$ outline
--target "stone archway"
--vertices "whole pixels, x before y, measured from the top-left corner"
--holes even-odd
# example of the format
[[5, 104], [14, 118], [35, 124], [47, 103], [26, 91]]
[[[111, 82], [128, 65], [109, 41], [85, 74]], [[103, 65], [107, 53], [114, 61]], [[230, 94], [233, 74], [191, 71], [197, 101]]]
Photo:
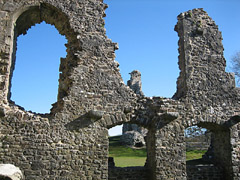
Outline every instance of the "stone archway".
[[[139, 162], [139, 158], [135, 157], [121, 157], [121, 153], [119, 153], [120, 158], [119, 156], [114, 157], [115, 155], [114, 156], [110, 156], [111, 148], [110, 144], [111, 140], [111, 138], [115, 138], [116, 140], [116, 137], [111, 137], [110, 136], [109, 141], [108, 152], [109, 150], [108, 157], [108, 179], [129, 179], [129, 178], [137, 180], [149, 180], [149, 177], [152, 176], [148, 166], [149, 162], [148, 163], [148, 159], [147, 155], [151, 154], [150, 144], [149, 146], [147, 141], [146, 143], [146, 147], [141, 147], [141, 150], [138, 148], [137, 152], [138, 151], [139, 153], [139, 149], [141, 152], [145, 149], [147, 156], [143, 157], [142, 155], [141, 158], [141, 162], [143, 158], [144, 160], [143, 165], [138, 165], [132, 166], [134, 165], [125, 162], [124, 164], [127, 164], [123, 167], [120, 167], [117, 165], [119, 160], [121, 161], [123, 159], [128, 162], [130, 161], [129, 158], [133, 161], [138, 160]], [[125, 146], [125, 148], [128, 148], [128, 151], [131, 150], [130, 147]], [[118, 147], [122, 147], [122, 149], [124, 145], [118, 145]], [[118, 140], [118, 143], [120, 143], [123, 141]], [[134, 150], [135, 152], [136, 150], [136, 149]]]
[[[153, 165], [149, 164], [152, 163], [148, 158], [150, 154], [153, 154], [152, 150], [152, 144], [148, 144], [146, 141], [147, 158], [144, 166], [136, 167], [124, 167], [122, 168], [113, 166], [114, 162], [114, 159], [108, 157], [109, 161], [108, 172], [108, 178], [111, 179], [121, 179], [133, 178], [137, 180], [146, 180], [153, 177], [152, 173], [154, 173], [149, 168], [155, 165], [151, 164]], [[132, 124], [136, 124], [136, 122], [139, 127], [143, 127], [147, 129], [150, 128], [145, 125], [147, 124], [141, 124], [141, 122], [136, 121], [133, 117], [134, 115], [128, 111], [125, 111], [126, 114], [114, 114], [105, 116], [105, 121], [109, 123], [105, 125], [107, 129], [109, 129], [117, 125], [120, 125], [124, 123]], [[153, 136], [152, 131], [148, 131], [148, 133], [146, 139], [151, 139], [149, 138]], [[107, 148], [108, 152], [109, 150], [109, 145]], [[149, 143], [153, 143], [151, 142], [149, 141]]]
[[[189, 180], [192, 179], [197, 178], [195, 177], [201, 178], [201, 175], [210, 176], [208, 175], [212, 176], [217, 179], [221, 179], [223, 177], [227, 180], [232, 178], [232, 159], [231, 161], [232, 151], [231, 142], [230, 129], [226, 125], [222, 125], [211, 122], [201, 122], [197, 124], [196, 125], [202, 128], [204, 128], [210, 131], [211, 133], [211, 143], [209, 148], [206, 154], [204, 155], [205, 157], [202, 162], [197, 162], [196, 160], [195, 164], [194, 161], [188, 165], [187, 163], [187, 177]], [[205, 168], [202, 164], [202, 168], [198, 168], [198, 163], [199, 163], [205, 164]], [[211, 168], [211, 174], [208, 173], [208, 169], [210, 171]]]

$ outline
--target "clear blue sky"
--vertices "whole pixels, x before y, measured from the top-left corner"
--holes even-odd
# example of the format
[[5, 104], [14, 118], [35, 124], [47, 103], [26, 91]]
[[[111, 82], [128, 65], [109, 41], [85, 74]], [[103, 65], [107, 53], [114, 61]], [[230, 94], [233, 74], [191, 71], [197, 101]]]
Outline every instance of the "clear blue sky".
[[[163, 1], [159, 0], [104, 0], [110, 6], [106, 11], [105, 26], [108, 37], [119, 44], [119, 50], [116, 51], [116, 59], [120, 64], [120, 71], [125, 82], [130, 78], [129, 73], [135, 69], [141, 71], [143, 91], [146, 96], [157, 96], [170, 97], [176, 92], [176, 81], [179, 74], [178, 64], [178, 37], [173, 28], [177, 22], [177, 16], [182, 12], [195, 8], [204, 8], [217, 24], [223, 36], [224, 54], [227, 61], [228, 65], [233, 54], [240, 50], [240, 0], [167, 0]], [[12, 98], [15, 102], [29, 110], [42, 113], [49, 112], [52, 103], [56, 102], [58, 82], [58, 72], [60, 57], [65, 57], [66, 53], [66, 49], [64, 45], [67, 41], [63, 36], [59, 35], [56, 29], [52, 26], [42, 23], [31, 28], [27, 35], [18, 37], [17, 62], [16, 67], [13, 75]]]
[[15, 70], [13, 71], [12, 86], [11, 90], [12, 94], [11, 99], [17, 104], [23, 107], [27, 110], [29, 110], [40, 113], [50, 113], [51, 104], [57, 101], [59, 71], [60, 57], [66, 57], [66, 48], [64, 45], [67, 41], [64, 36], [60, 35], [54, 26], [49, 25], [44, 22], [42, 24], [38, 24], [29, 29], [26, 35], [22, 35], [18, 37], [17, 42], [16, 62], [15, 66]]

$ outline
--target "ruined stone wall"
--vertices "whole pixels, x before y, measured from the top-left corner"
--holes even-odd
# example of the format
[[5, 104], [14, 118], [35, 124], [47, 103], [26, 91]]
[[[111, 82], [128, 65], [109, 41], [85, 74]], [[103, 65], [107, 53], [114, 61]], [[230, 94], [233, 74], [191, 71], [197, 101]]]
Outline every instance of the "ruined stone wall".
[[113, 168], [110, 168], [109, 171], [109, 180], [148, 180], [149, 178], [149, 172], [145, 169], [147, 168], [141, 167], [128, 167], [124, 168], [117, 167]]
[[[144, 138], [146, 137], [148, 131], [147, 129], [137, 125], [138, 124], [130, 124], [124, 123], [122, 129], [122, 133], [121, 142], [124, 144], [132, 146], [144, 146], [146, 143]], [[128, 79], [127, 85], [139, 96], [144, 96], [142, 90], [141, 73], [137, 70], [135, 70], [128, 74], [132, 75], [131, 76], [129, 81]]]
[[187, 151], [194, 150], [208, 150], [209, 146], [210, 146], [210, 142], [194, 141], [196, 142], [186, 142], [186, 149]]
[[211, 133], [206, 133], [208, 134], [204, 134], [197, 136], [189, 137], [185, 137], [186, 143], [186, 148], [187, 152], [189, 150], [208, 150], [208, 149], [211, 144]]
[[225, 72], [226, 65], [226, 61], [223, 55], [223, 49], [221, 32], [218, 30], [218, 26], [214, 22], [203, 9], [196, 9], [183, 13], [178, 16], [178, 22], [175, 28], [180, 38], [179, 41], [179, 65], [181, 72], [177, 84], [177, 91], [173, 98], [179, 100], [185, 104], [187, 114], [185, 117], [185, 128], [194, 125], [198, 125], [213, 132], [214, 141], [213, 145], [215, 150], [215, 159], [217, 164], [223, 167], [226, 179], [230, 179], [240, 177], [238, 166], [240, 165], [239, 159], [231, 156], [239, 150], [233, 147], [239, 146], [239, 136], [236, 136], [237, 127], [239, 126], [239, 105], [240, 99], [239, 88], [235, 88], [235, 82], [233, 74]]
[[154, 97], [152, 98], [145, 98], [140, 101], [141, 106], [139, 108], [137, 113], [138, 115], [136, 118], [138, 122], [142, 122], [142, 124], [146, 124], [146, 126], [149, 129], [147, 137], [147, 166], [150, 172], [149, 177], [154, 180], [161, 179], [186, 179], [186, 160], [184, 134], [184, 127], [180, 119], [181, 116], [184, 115], [184, 107], [181, 102], [170, 99], [163, 98], [159, 97]]
[[189, 106], [188, 109], [192, 111], [194, 116], [197, 118], [196, 121], [227, 121], [233, 116], [239, 114], [239, 109], [236, 107], [239, 101], [239, 88], [235, 88], [235, 82], [233, 74], [225, 72], [226, 65], [226, 61], [223, 55], [222, 35], [214, 21], [213, 21], [203, 9], [196, 9], [183, 13], [178, 16], [178, 22], [175, 28], [180, 38], [179, 41], [179, 67], [181, 71], [177, 84], [177, 91], [173, 98], [184, 101]]
[[[107, 6], [98, 0], [71, 1], [59, 0], [61, 1], [49, 0], [31, 0], [33, 1], [24, 0], [0, 1], [0, 18], [1, 30], [0, 34], [1, 70], [1, 90], [0, 94], [1, 108], [0, 135], [0, 163], [10, 163], [20, 167], [27, 179], [83, 179], [108, 179], [108, 135], [107, 126], [114, 126], [114, 123], [126, 122], [128, 119], [124, 113], [124, 107], [134, 104], [136, 97], [134, 93], [124, 85], [119, 72], [118, 65], [114, 60], [114, 50], [118, 47], [108, 39], [105, 34], [103, 15], [105, 15], [104, 11]], [[16, 45], [16, 38], [21, 34], [25, 34], [27, 29], [33, 25], [44, 21], [54, 25], [62, 35], [65, 35], [68, 41], [67, 48], [67, 58], [61, 59], [59, 83], [58, 100], [54, 105], [50, 114], [42, 115], [24, 111], [21, 107], [16, 106], [10, 99], [11, 76], [14, 68]]]
[[[223, 169], [225, 179], [234, 180], [240, 178], [240, 158], [239, 149], [240, 143], [239, 106], [240, 102], [239, 89], [235, 88], [233, 76], [225, 71], [225, 62], [221, 40], [221, 34], [214, 22], [202, 9], [197, 9], [181, 14], [178, 18], [176, 29], [179, 35], [179, 65], [181, 72], [178, 81], [178, 88], [173, 100], [157, 97], [151, 98], [138, 96], [124, 84], [119, 73], [118, 64], [114, 59], [114, 52], [117, 48], [116, 44], [111, 42], [105, 35], [104, 22], [104, 11], [107, 6], [98, 0], [30, 0], [1, 0], [0, 5], [0, 134], [0, 163], [9, 163], [21, 168], [26, 180], [50, 180], [81, 179], [108, 180], [108, 128], [128, 122], [137, 124], [148, 129], [147, 156], [146, 168], [149, 172], [148, 177], [153, 180], [168, 179], [187, 179], [186, 167], [184, 130], [189, 126], [198, 125], [208, 129], [214, 133], [214, 138], [213, 148], [218, 148], [215, 154], [215, 162], [218, 162]], [[12, 72], [14, 68], [17, 35], [23, 34], [33, 25], [43, 21], [55, 25], [59, 32], [67, 37], [67, 57], [61, 59], [58, 98], [52, 109], [50, 114], [38, 114], [26, 111], [12, 102], [10, 92]]]
[[225, 179], [223, 174], [223, 170], [221, 168], [214, 166], [210, 164], [208, 166], [208, 164], [206, 165], [191, 165], [187, 166], [187, 179], [190, 180], [212, 180], [214, 179], [219, 180], [223, 180]]

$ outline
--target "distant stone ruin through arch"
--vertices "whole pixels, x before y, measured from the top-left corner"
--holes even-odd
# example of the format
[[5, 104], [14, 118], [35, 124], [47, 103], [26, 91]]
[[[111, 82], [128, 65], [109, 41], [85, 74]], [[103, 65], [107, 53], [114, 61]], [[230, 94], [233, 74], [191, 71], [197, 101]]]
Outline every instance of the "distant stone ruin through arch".
[[[137, 179], [146, 179], [152, 172], [149, 171], [148, 162], [148, 152], [152, 151], [148, 148], [151, 148], [149, 144], [148, 146], [144, 139], [145, 144], [138, 149], [133, 149], [135, 148], [129, 145], [131, 144], [126, 144], [126, 143], [122, 137], [123, 135], [119, 136], [109, 136], [108, 157], [108, 178], [111, 179], [117, 179], [121, 177], [126, 180], [129, 176], [133, 176]], [[142, 155], [142, 157], [131, 157], [127, 157], [129, 156], [124, 157], [124, 152], [119, 152], [119, 154], [109, 154], [112, 152], [116, 152], [113, 150], [120, 147], [122, 150], [126, 151], [125, 154], [130, 154], [134, 155], [134, 152]], [[117, 121], [108, 127], [114, 128], [116, 126], [113, 126], [115, 123], [119, 125], [119, 124], [120, 123]], [[139, 166], [139, 162], [135, 163], [134, 161], [140, 161], [144, 164], [140, 165]], [[142, 127], [141, 124], [138, 124], [138, 127]], [[135, 138], [131, 138], [130, 141], [134, 139]], [[129, 121], [128, 124], [130, 123], [131, 125], [131, 121]], [[119, 164], [125, 164], [120, 166], [119, 165]], [[146, 140], [147, 138], [147, 134], [145, 138]], [[136, 133], [135, 131], [132, 133]]]
[[[132, 146], [132, 142], [131, 144], [126, 144], [125, 140], [122, 135], [118, 135], [114, 136], [109, 136], [109, 168], [118, 167], [124, 167], [145, 166], [147, 155], [146, 144], [144, 140], [144, 145], [140, 144], [142, 145], [138, 147]], [[142, 143], [142, 139], [140, 139], [140, 143]], [[128, 139], [129, 140], [131, 141], [132, 140]]]

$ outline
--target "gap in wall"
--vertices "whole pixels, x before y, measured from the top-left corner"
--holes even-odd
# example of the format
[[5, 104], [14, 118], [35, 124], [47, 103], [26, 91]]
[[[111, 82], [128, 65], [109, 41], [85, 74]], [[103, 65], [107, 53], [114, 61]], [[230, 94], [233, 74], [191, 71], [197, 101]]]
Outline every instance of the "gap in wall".
[[187, 163], [191, 163], [190, 164], [193, 162], [196, 163], [203, 163], [205, 162], [201, 162], [204, 160], [205, 154], [208, 151], [211, 144], [211, 132], [208, 130], [204, 128], [196, 126], [190, 126], [192, 127], [188, 127], [185, 131], [186, 147], [186, 157]]
[[[122, 134], [118, 134], [120, 135], [110, 136], [109, 137], [109, 167], [127, 167], [144, 166], [146, 162], [147, 156], [147, 154], [146, 145], [139, 147], [133, 147], [123, 143], [123, 140], [121, 140]], [[110, 129], [109, 128], [109, 132], [114, 129], [116, 126]]]
[[65, 44], [67, 44], [67, 40], [65, 36], [60, 35], [57, 29], [53, 25], [47, 24], [43, 20], [43, 22], [32, 27], [28, 30], [26, 35], [20, 35], [17, 39], [17, 46], [15, 67], [13, 72], [11, 90], [11, 100], [13, 101], [18, 105], [22, 106], [25, 110], [40, 113], [49, 113], [52, 106], [50, 105], [57, 101], [58, 87], [59, 71], [60, 59], [61, 57], [65, 58], [67, 54]]

